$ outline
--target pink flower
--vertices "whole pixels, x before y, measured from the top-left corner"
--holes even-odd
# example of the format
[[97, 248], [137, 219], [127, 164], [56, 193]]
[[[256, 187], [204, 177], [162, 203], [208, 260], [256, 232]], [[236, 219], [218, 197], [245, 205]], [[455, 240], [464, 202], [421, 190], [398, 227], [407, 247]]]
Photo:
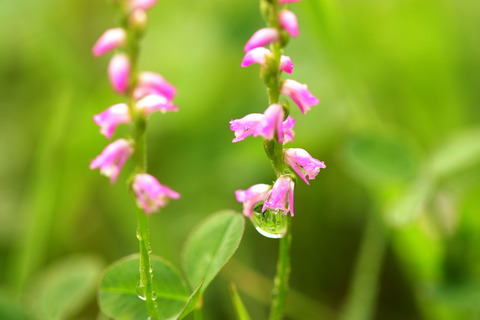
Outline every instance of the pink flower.
[[251, 135], [255, 137], [261, 136], [267, 139], [273, 139], [274, 133], [277, 132], [277, 141], [286, 143], [292, 141], [294, 135], [293, 128], [295, 124], [295, 120], [289, 116], [283, 123], [281, 127], [279, 123], [283, 118], [283, 108], [280, 110], [277, 106], [273, 105], [266, 109], [265, 114], [252, 113], [240, 119], [232, 120], [230, 122], [230, 129], [235, 132], [235, 137], [231, 142], [237, 142], [242, 140]]
[[241, 67], [246, 67], [252, 64], [257, 63], [263, 65], [265, 65], [267, 56], [271, 55], [271, 51], [263, 47], [257, 47], [247, 52], [244, 57], [241, 64]]
[[319, 101], [316, 97], [312, 95], [308, 89], [307, 85], [298, 82], [293, 80], [288, 79], [284, 81], [281, 91], [281, 93], [290, 97], [298, 106], [303, 114], [310, 110], [311, 107], [319, 103]]
[[280, 70], [286, 73], [291, 74], [293, 70], [294, 65], [289, 56], [285, 56], [283, 55], [281, 56], [280, 65]]
[[293, 128], [296, 122], [297, 121], [293, 118], [289, 116], [288, 116], [286, 120], [283, 123], [283, 132], [284, 134], [283, 143], [292, 142], [293, 142], [294, 137], [294, 133]]
[[137, 174], [134, 179], [133, 186], [132, 186], [135, 193], [137, 199], [137, 203], [142, 209], [148, 215], [167, 205], [169, 199], [180, 199], [180, 194], [174, 191], [168, 187], [160, 184], [155, 177], [145, 173]]
[[258, 184], [253, 186], [246, 190], [239, 190], [235, 191], [236, 200], [243, 203], [243, 214], [249, 218], [251, 218], [253, 214], [253, 209], [257, 203], [265, 200], [267, 194], [271, 187], [271, 186], [264, 184]]
[[292, 217], [294, 216], [294, 183], [289, 176], [280, 176], [276, 181], [272, 188], [268, 193], [262, 209], [262, 213], [263, 212], [268, 209], [276, 213], [280, 212], [285, 215], [289, 212]]
[[97, 40], [92, 49], [92, 54], [95, 56], [99, 56], [116, 48], [121, 46], [125, 43], [126, 37], [126, 32], [121, 28], [112, 28], [114, 29], [109, 29], [103, 33], [99, 39]]
[[165, 80], [162, 76], [156, 73], [152, 72], [142, 72], [138, 79], [137, 87], [134, 92], [135, 99], [139, 99], [150, 94], [160, 94], [164, 96], [171, 101], [176, 94], [176, 88]]
[[122, 138], [115, 141], [108, 145], [102, 152], [102, 153], [93, 160], [90, 165], [90, 169], [100, 168], [100, 173], [110, 178], [111, 183], [115, 183], [121, 169], [126, 161], [131, 155], [133, 153], [133, 149], [131, 145], [127, 140]]
[[108, 68], [109, 78], [112, 86], [116, 92], [121, 94], [126, 93], [128, 87], [130, 71], [130, 64], [128, 56], [124, 54], [117, 54], [112, 57]]
[[250, 39], [247, 42], [244, 48], [245, 53], [246, 52], [258, 47], [262, 47], [271, 43], [277, 41], [281, 38], [280, 37], [278, 30], [274, 28], [262, 28], [254, 33]]
[[116, 104], [110, 107], [100, 114], [94, 115], [93, 119], [96, 124], [100, 126], [100, 132], [108, 138], [112, 137], [116, 128], [119, 124], [128, 123], [131, 121], [129, 113], [128, 106], [124, 103], [119, 103], [121, 104]]
[[296, 2], [302, 1], [300, 0], [279, 0], [279, 4], [284, 4]]
[[324, 162], [313, 158], [308, 152], [303, 149], [297, 148], [284, 149], [285, 159], [287, 163], [305, 182], [308, 186], [310, 184], [306, 178], [311, 180], [315, 178], [321, 169], [326, 168]]
[[177, 111], [179, 107], [172, 105], [168, 99], [162, 95], [156, 94], [150, 94], [140, 99], [136, 104], [137, 109], [141, 110], [147, 115], [157, 110], [162, 112], [173, 111]]
[[154, 5], [156, 4], [157, 0], [130, 0], [130, 4], [131, 8], [136, 9], [148, 10], [149, 9]]
[[251, 135], [256, 134], [258, 126], [262, 121], [265, 115], [256, 113], [252, 113], [247, 115], [243, 118], [230, 121], [230, 130], [234, 131], [235, 137], [231, 142], [237, 142], [242, 140]]
[[[246, 67], [251, 65], [255, 63], [265, 66], [267, 62], [267, 58], [271, 56], [271, 51], [263, 47], [257, 47], [247, 52], [244, 57], [241, 64], [242, 67]], [[282, 55], [281, 58], [279, 69], [287, 73], [291, 74], [294, 66], [290, 58], [290, 57]]]
[[288, 10], [285, 9], [279, 12], [279, 21], [282, 28], [286, 30], [292, 37], [297, 37], [299, 33], [299, 29], [298, 22], [296, 15], [292, 12]]
[[283, 142], [283, 125], [284, 111], [282, 106], [278, 104], [273, 104], [267, 108], [264, 113], [264, 116], [261, 122], [258, 126], [256, 131], [254, 135], [257, 136], [259, 135], [265, 138], [265, 139], [272, 140], [275, 134], [276, 134], [279, 142]]

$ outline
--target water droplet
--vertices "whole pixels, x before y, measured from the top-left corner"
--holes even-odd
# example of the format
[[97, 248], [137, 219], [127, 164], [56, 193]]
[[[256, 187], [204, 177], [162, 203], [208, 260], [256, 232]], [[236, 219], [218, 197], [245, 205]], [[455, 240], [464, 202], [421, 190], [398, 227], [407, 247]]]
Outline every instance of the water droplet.
[[288, 222], [288, 216], [278, 212], [278, 210], [274, 210], [268, 209], [264, 212], [262, 212], [263, 202], [259, 202], [254, 208], [252, 218], [251, 220], [257, 231], [264, 236], [270, 238], [282, 238], [286, 234]]
[[144, 291], [144, 286], [140, 283], [138, 283], [136, 289], [136, 291], [137, 295], [140, 299], [145, 301], [146, 299]]

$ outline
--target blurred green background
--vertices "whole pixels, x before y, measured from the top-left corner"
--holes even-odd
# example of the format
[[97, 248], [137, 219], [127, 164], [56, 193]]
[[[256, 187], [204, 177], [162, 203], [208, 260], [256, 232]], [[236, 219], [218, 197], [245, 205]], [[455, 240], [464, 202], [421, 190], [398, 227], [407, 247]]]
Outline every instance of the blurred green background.
[[[292, 39], [285, 53], [296, 63], [292, 78], [306, 84], [322, 102], [305, 116], [292, 107], [292, 116], [297, 119], [295, 142], [290, 146], [303, 148], [328, 165], [309, 186], [297, 183], [293, 233], [291, 291], [287, 307], [287, 319], [419, 319], [480, 319], [480, 110], [480, 2], [461, 0], [305, 0], [289, 6], [300, 18], [300, 38]], [[8, 0], [0, 2], [0, 313], [2, 319], [24, 319], [29, 309], [41, 319], [56, 313], [59, 319], [96, 319], [98, 311], [93, 293], [100, 268], [137, 250], [134, 205], [124, 183], [114, 185], [87, 166], [106, 144], [91, 116], [122, 100], [111, 91], [106, 74], [108, 57], [93, 58], [89, 50], [104, 30], [118, 25], [114, 8], [108, 1]], [[242, 206], [234, 200], [234, 190], [272, 181], [273, 175], [259, 139], [250, 138], [232, 145], [228, 121], [266, 108], [266, 95], [256, 67], [240, 68], [243, 44], [262, 24], [257, 1], [175, 1], [161, 0], [149, 13], [149, 30], [142, 44], [140, 68], [161, 73], [178, 88], [178, 113], [152, 115], [148, 129], [149, 171], [183, 196], [150, 219], [153, 251], [178, 265], [182, 243], [195, 225], [213, 212], [228, 208], [240, 211]], [[205, 319], [234, 319], [227, 286], [235, 281], [253, 319], [265, 319], [277, 253], [277, 241], [261, 237], [249, 223], [238, 252], [209, 289], [205, 298]], [[70, 265], [84, 270], [83, 291], [73, 296], [66, 311], [54, 311], [56, 300], [49, 291]], [[118, 181], [127, 178], [128, 165]]]

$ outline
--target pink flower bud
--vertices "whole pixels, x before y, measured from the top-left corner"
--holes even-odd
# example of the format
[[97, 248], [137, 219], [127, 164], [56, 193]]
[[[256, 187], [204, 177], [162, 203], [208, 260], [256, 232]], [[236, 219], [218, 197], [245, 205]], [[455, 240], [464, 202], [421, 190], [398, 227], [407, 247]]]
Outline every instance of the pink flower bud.
[[280, 70], [286, 73], [291, 74], [293, 70], [294, 65], [289, 56], [286, 56], [282, 55], [281, 57], [280, 66]]
[[171, 101], [176, 94], [176, 88], [165, 80], [162, 76], [156, 73], [152, 72], [142, 72], [139, 77], [137, 87], [134, 92], [135, 99], [139, 99], [144, 96], [150, 94], [160, 94], [164, 96]]
[[130, 0], [130, 7], [133, 9], [138, 9], [147, 10], [151, 8], [152, 6], [156, 4], [157, 0]]
[[125, 123], [129, 123], [131, 120], [129, 113], [128, 106], [124, 103], [120, 103], [110, 107], [100, 114], [94, 115], [93, 119], [96, 124], [100, 126], [100, 132], [108, 138], [112, 137], [116, 128], [120, 124]]
[[319, 103], [319, 101], [316, 97], [312, 95], [308, 89], [307, 85], [298, 82], [293, 80], [288, 79], [284, 81], [281, 91], [281, 93], [290, 97], [298, 106], [303, 114], [310, 110], [311, 107]]
[[130, 72], [130, 64], [128, 56], [124, 54], [115, 54], [110, 61], [108, 69], [109, 77], [112, 86], [117, 93], [121, 94], [125, 93], [128, 89], [129, 76]]
[[292, 12], [288, 10], [285, 9], [279, 12], [279, 21], [281, 26], [293, 37], [297, 37], [299, 33], [298, 21], [296, 15]]
[[294, 183], [289, 176], [280, 176], [276, 181], [271, 189], [268, 193], [262, 209], [262, 213], [268, 209], [276, 213], [281, 213], [285, 215], [289, 213], [293, 218], [294, 214]]
[[244, 48], [245, 53], [246, 52], [258, 47], [262, 47], [271, 43], [277, 41], [281, 38], [280, 37], [278, 30], [274, 28], [262, 28], [254, 33], [250, 39], [247, 42]]
[[126, 161], [131, 155], [133, 153], [133, 149], [130, 144], [126, 139], [118, 139], [107, 146], [102, 152], [102, 153], [93, 160], [90, 165], [90, 169], [100, 168], [100, 173], [110, 178], [111, 183], [115, 183], [121, 169]]
[[[263, 47], [257, 47], [247, 52], [244, 57], [241, 64], [242, 67], [246, 67], [251, 65], [255, 63], [265, 66], [269, 57], [271, 57], [271, 51]], [[294, 65], [291, 60], [290, 57], [282, 55], [279, 68], [280, 70], [290, 74], [292, 73], [293, 67]]]
[[290, 167], [304, 180], [307, 185], [309, 185], [307, 178], [311, 180], [315, 178], [321, 169], [326, 168], [324, 162], [313, 158], [308, 152], [303, 149], [297, 148], [290, 148], [284, 150], [285, 160]]
[[174, 191], [168, 187], [160, 184], [156, 178], [148, 174], [144, 173], [142, 174], [137, 174], [134, 179], [133, 186], [132, 186], [136, 196], [138, 206], [148, 215], [166, 206], [169, 199], [180, 199], [180, 194]]
[[239, 190], [235, 191], [236, 200], [243, 203], [243, 214], [249, 218], [251, 218], [253, 214], [253, 209], [257, 203], [265, 200], [267, 194], [271, 187], [270, 185], [262, 184], [253, 185], [253, 186], [246, 190]]
[[177, 111], [179, 107], [172, 105], [168, 99], [162, 95], [156, 94], [150, 94], [137, 101], [136, 105], [137, 109], [142, 110], [146, 116], [157, 110], [162, 112], [173, 111]]
[[279, 4], [284, 4], [298, 2], [302, 1], [300, 0], [279, 0]]
[[243, 118], [230, 121], [230, 130], [234, 131], [235, 137], [231, 142], [237, 142], [242, 140], [251, 135], [256, 134], [258, 126], [262, 121], [265, 115], [256, 113], [252, 113], [247, 115]]
[[101, 37], [97, 40], [92, 49], [92, 54], [95, 56], [99, 56], [121, 46], [125, 43], [126, 37], [126, 32], [121, 28], [114, 28], [108, 30], [103, 33]]
[[293, 142], [294, 137], [294, 133], [293, 128], [296, 122], [297, 121], [293, 118], [289, 116], [288, 116], [286, 120], [283, 123], [283, 127], [284, 135], [283, 142], [284, 144], [288, 142]]
[[283, 125], [284, 111], [282, 106], [278, 104], [273, 104], [265, 110], [263, 119], [259, 125], [256, 131], [255, 136], [259, 135], [265, 138], [265, 139], [272, 140], [275, 134], [276, 134], [279, 142], [283, 142]]
[[257, 63], [263, 65], [265, 65], [267, 56], [271, 55], [271, 51], [263, 47], [257, 47], [247, 52], [244, 57], [241, 64], [241, 67], [246, 67], [252, 64]]

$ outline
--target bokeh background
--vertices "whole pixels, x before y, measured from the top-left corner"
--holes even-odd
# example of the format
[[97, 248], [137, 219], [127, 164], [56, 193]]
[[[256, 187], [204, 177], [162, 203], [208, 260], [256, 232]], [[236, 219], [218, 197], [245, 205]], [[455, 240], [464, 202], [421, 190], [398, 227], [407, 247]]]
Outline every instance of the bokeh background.
[[[286, 309], [288, 319], [382, 319], [437, 320], [480, 319], [480, 77], [480, 2], [461, 0], [306, 0], [289, 6], [300, 18], [301, 37], [291, 40], [286, 52], [296, 64], [292, 78], [305, 84], [322, 101], [305, 116], [292, 107], [297, 122], [294, 146], [303, 148], [328, 165], [308, 187], [300, 181], [296, 188], [296, 215], [293, 222], [291, 292]], [[27, 319], [28, 313], [44, 320], [56, 303], [47, 292], [60, 278], [66, 266], [84, 263], [93, 284], [74, 297], [68, 310], [60, 319], [96, 319], [98, 312], [94, 289], [99, 270], [119, 258], [137, 251], [134, 206], [124, 183], [129, 166], [114, 186], [87, 165], [107, 144], [91, 117], [123, 99], [112, 92], [106, 74], [108, 57], [93, 58], [89, 50], [104, 30], [118, 25], [114, 8], [108, 1], [8, 0], [0, 2], [0, 313], [2, 319]], [[223, 209], [241, 210], [232, 193], [258, 183], [270, 183], [274, 177], [259, 139], [250, 138], [232, 145], [228, 121], [266, 108], [266, 94], [256, 66], [240, 68], [244, 43], [262, 24], [257, 1], [161, 0], [149, 13], [149, 29], [142, 45], [140, 68], [161, 73], [178, 88], [178, 113], [152, 115], [148, 128], [149, 171], [183, 195], [151, 219], [153, 252], [179, 265], [182, 244], [193, 227], [210, 214]], [[266, 318], [279, 241], [262, 237], [248, 224], [239, 251], [206, 292], [204, 319], [235, 319], [227, 287], [233, 280], [254, 320]]]

